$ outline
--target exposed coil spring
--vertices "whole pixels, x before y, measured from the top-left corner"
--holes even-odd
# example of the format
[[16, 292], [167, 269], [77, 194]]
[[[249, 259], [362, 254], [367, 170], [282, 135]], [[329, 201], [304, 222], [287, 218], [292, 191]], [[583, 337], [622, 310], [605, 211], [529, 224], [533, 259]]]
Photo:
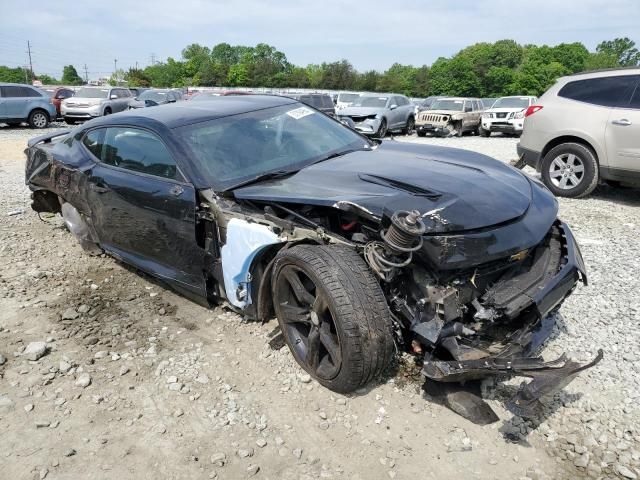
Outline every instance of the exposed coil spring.
[[375, 241], [369, 242], [365, 247], [364, 254], [367, 261], [376, 274], [386, 281], [393, 277], [395, 269], [408, 265], [412, 260], [412, 253], [422, 247], [422, 235], [425, 230], [425, 226], [420, 217], [419, 212], [415, 211], [410, 212], [398, 211], [393, 214], [389, 228], [380, 232], [381, 237], [385, 242]]

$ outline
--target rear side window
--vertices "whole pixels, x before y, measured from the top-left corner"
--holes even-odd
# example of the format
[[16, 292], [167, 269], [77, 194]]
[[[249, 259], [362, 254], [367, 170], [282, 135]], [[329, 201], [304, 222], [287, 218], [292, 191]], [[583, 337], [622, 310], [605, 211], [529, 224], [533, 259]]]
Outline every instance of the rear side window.
[[633, 91], [638, 82], [640, 76], [634, 75], [627, 75], [623, 76], [617, 76], [578, 80], [568, 83], [558, 91], [558, 96], [591, 104], [609, 107], [620, 107], [627, 106]]
[[8, 98], [13, 98], [36, 97], [41, 97], [41, 95], [35, 90], [28, 87], [14, 86], [4, 86], [0, 88], [3, 97]]
[[171, 179], [175, 179], [177, 172], [176, 163], [164, 144], [155, 134], [140, 129], [123, 127], [106, 128], [100, 158], [104, 163], [133, 171]]
[[630, 103], [629, 107], [635, 109], [640, 109], [640, 83], [636, 88], [633, 96]]
[[323, 96], [322, 97], [322, 104], [324, 108], [334, 108], [333, 100], [332, 100], [330, 96], [326, 95], [325, 95]]

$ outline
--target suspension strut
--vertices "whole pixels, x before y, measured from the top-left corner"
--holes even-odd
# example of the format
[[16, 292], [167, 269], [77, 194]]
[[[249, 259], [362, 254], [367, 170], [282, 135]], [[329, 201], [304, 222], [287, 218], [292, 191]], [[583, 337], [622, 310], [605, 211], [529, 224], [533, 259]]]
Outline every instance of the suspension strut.
[[420, 214], [416, 209], [412, 211], [397, 211], [392, 215], [390, 226], [385, 230], [380, 230], [380, 235], [383, 241], [371, 241], [365, 247], [364, 253], [367, 261], [376, 274], [385, 281], [389, 281], [394, 275], [396, 269], [404, 267], [412, 261], [412, 253], [422, 247], [422, 236], [425, 232], [426, 228]]

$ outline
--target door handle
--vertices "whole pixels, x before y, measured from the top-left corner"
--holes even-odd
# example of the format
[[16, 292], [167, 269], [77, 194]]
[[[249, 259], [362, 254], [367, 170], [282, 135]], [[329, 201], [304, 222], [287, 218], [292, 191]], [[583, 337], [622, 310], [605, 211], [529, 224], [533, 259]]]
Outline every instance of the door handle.
[[184, 189], [179, 185], [174, 185], [169, 191], [170, 194], [174, 196], [180, 196], [184, 191]]
[[96, 184], [92, 183], [90, 183], [90, 189], [97, 193], [105, 193], [111, 190], [108, 187], [100, 186]]
[[632, 122], [627, 119], [620, 119], [618, 120], [614, 120], [611, 122], [613, 125], [624, 126], [628, 126], [632, 125]]

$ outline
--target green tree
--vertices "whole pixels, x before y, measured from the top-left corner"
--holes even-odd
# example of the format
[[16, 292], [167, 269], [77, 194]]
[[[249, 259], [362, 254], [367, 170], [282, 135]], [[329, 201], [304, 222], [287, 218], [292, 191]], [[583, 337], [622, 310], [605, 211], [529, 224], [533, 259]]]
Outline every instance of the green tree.
[[41, 81], [43, 85], [56, 85], [60, 83], [60, 82], [53, 77], [50, 76], [45, 74], [40, 74], [35, 78], [40, 81]]
[[596, 53], [590, 53], [585, 63], [585, 70], [589, 71], [594, 70], [612, 68], [619, 67], [618, 58], [612, 54], [603, 52], [598, 52]]
[[409, 65], [402, 65], [398, 63], [395, 63], [381, 75], [376, 86], [376, 91], [387, 92], [393, 92], [402, 93], [406, 95], [412, 95], [415, 82], [416, 68]]
[[109, 79], [109, 85], [114, 86], [123, 85], [125, 82], [125, 75], [126, 75], [123, 69], [117, 69], [111, 76]]
[[355, 88], [357, 73], [351, 63], [344, 59], [343, 60], [336, 62], [322, 64], [322, 78], [320, 87], [325, 89], [346, 90], [351, 90]]
[[150, 77], [147, 76], [142, 69], [130, 68], [124, 75], [124, 80], [127, 82], [128, 86], [135, 87], [150, 87], [152, 82]]
[[247, 66], [243, 64], [237, 63], [238, 64], [231, 65], [228, 71], [228, 75], [226, 81], [227, 84], [231, 86], [248, 86], [248, 70]]
[[77, 71], [73, 65], [67, 65], [63, 67], [63, 75], [62, 73], [61, 83], [65, 85], [82, 85], [86, 82], [79, 75]]
[[601, 42], [596, 48], [596, 52], [599, 53], [612, 56], [616, 59], [619, 66], [627, 67], [640, 65], [640, 52], [635, 46], [635, 42], [626, 37], [622, 38], [617, 38], [613, 40]]
[[480, 79], [474, 70], [471, 61], [465, 56], [460, 56], [456, 55], [452, 59], [440, 58], [432, 65], [430, 70], [431, 82], [431, 90], [434, 95], [482, 96]]
[[373, 70], [369, 70], [359, 75], [354, 86], [356, 90], [363, 91], [367, 91], [371, 92], [376, 91], [376, 87], [380, 79], [380, 75], [377, 71]]

